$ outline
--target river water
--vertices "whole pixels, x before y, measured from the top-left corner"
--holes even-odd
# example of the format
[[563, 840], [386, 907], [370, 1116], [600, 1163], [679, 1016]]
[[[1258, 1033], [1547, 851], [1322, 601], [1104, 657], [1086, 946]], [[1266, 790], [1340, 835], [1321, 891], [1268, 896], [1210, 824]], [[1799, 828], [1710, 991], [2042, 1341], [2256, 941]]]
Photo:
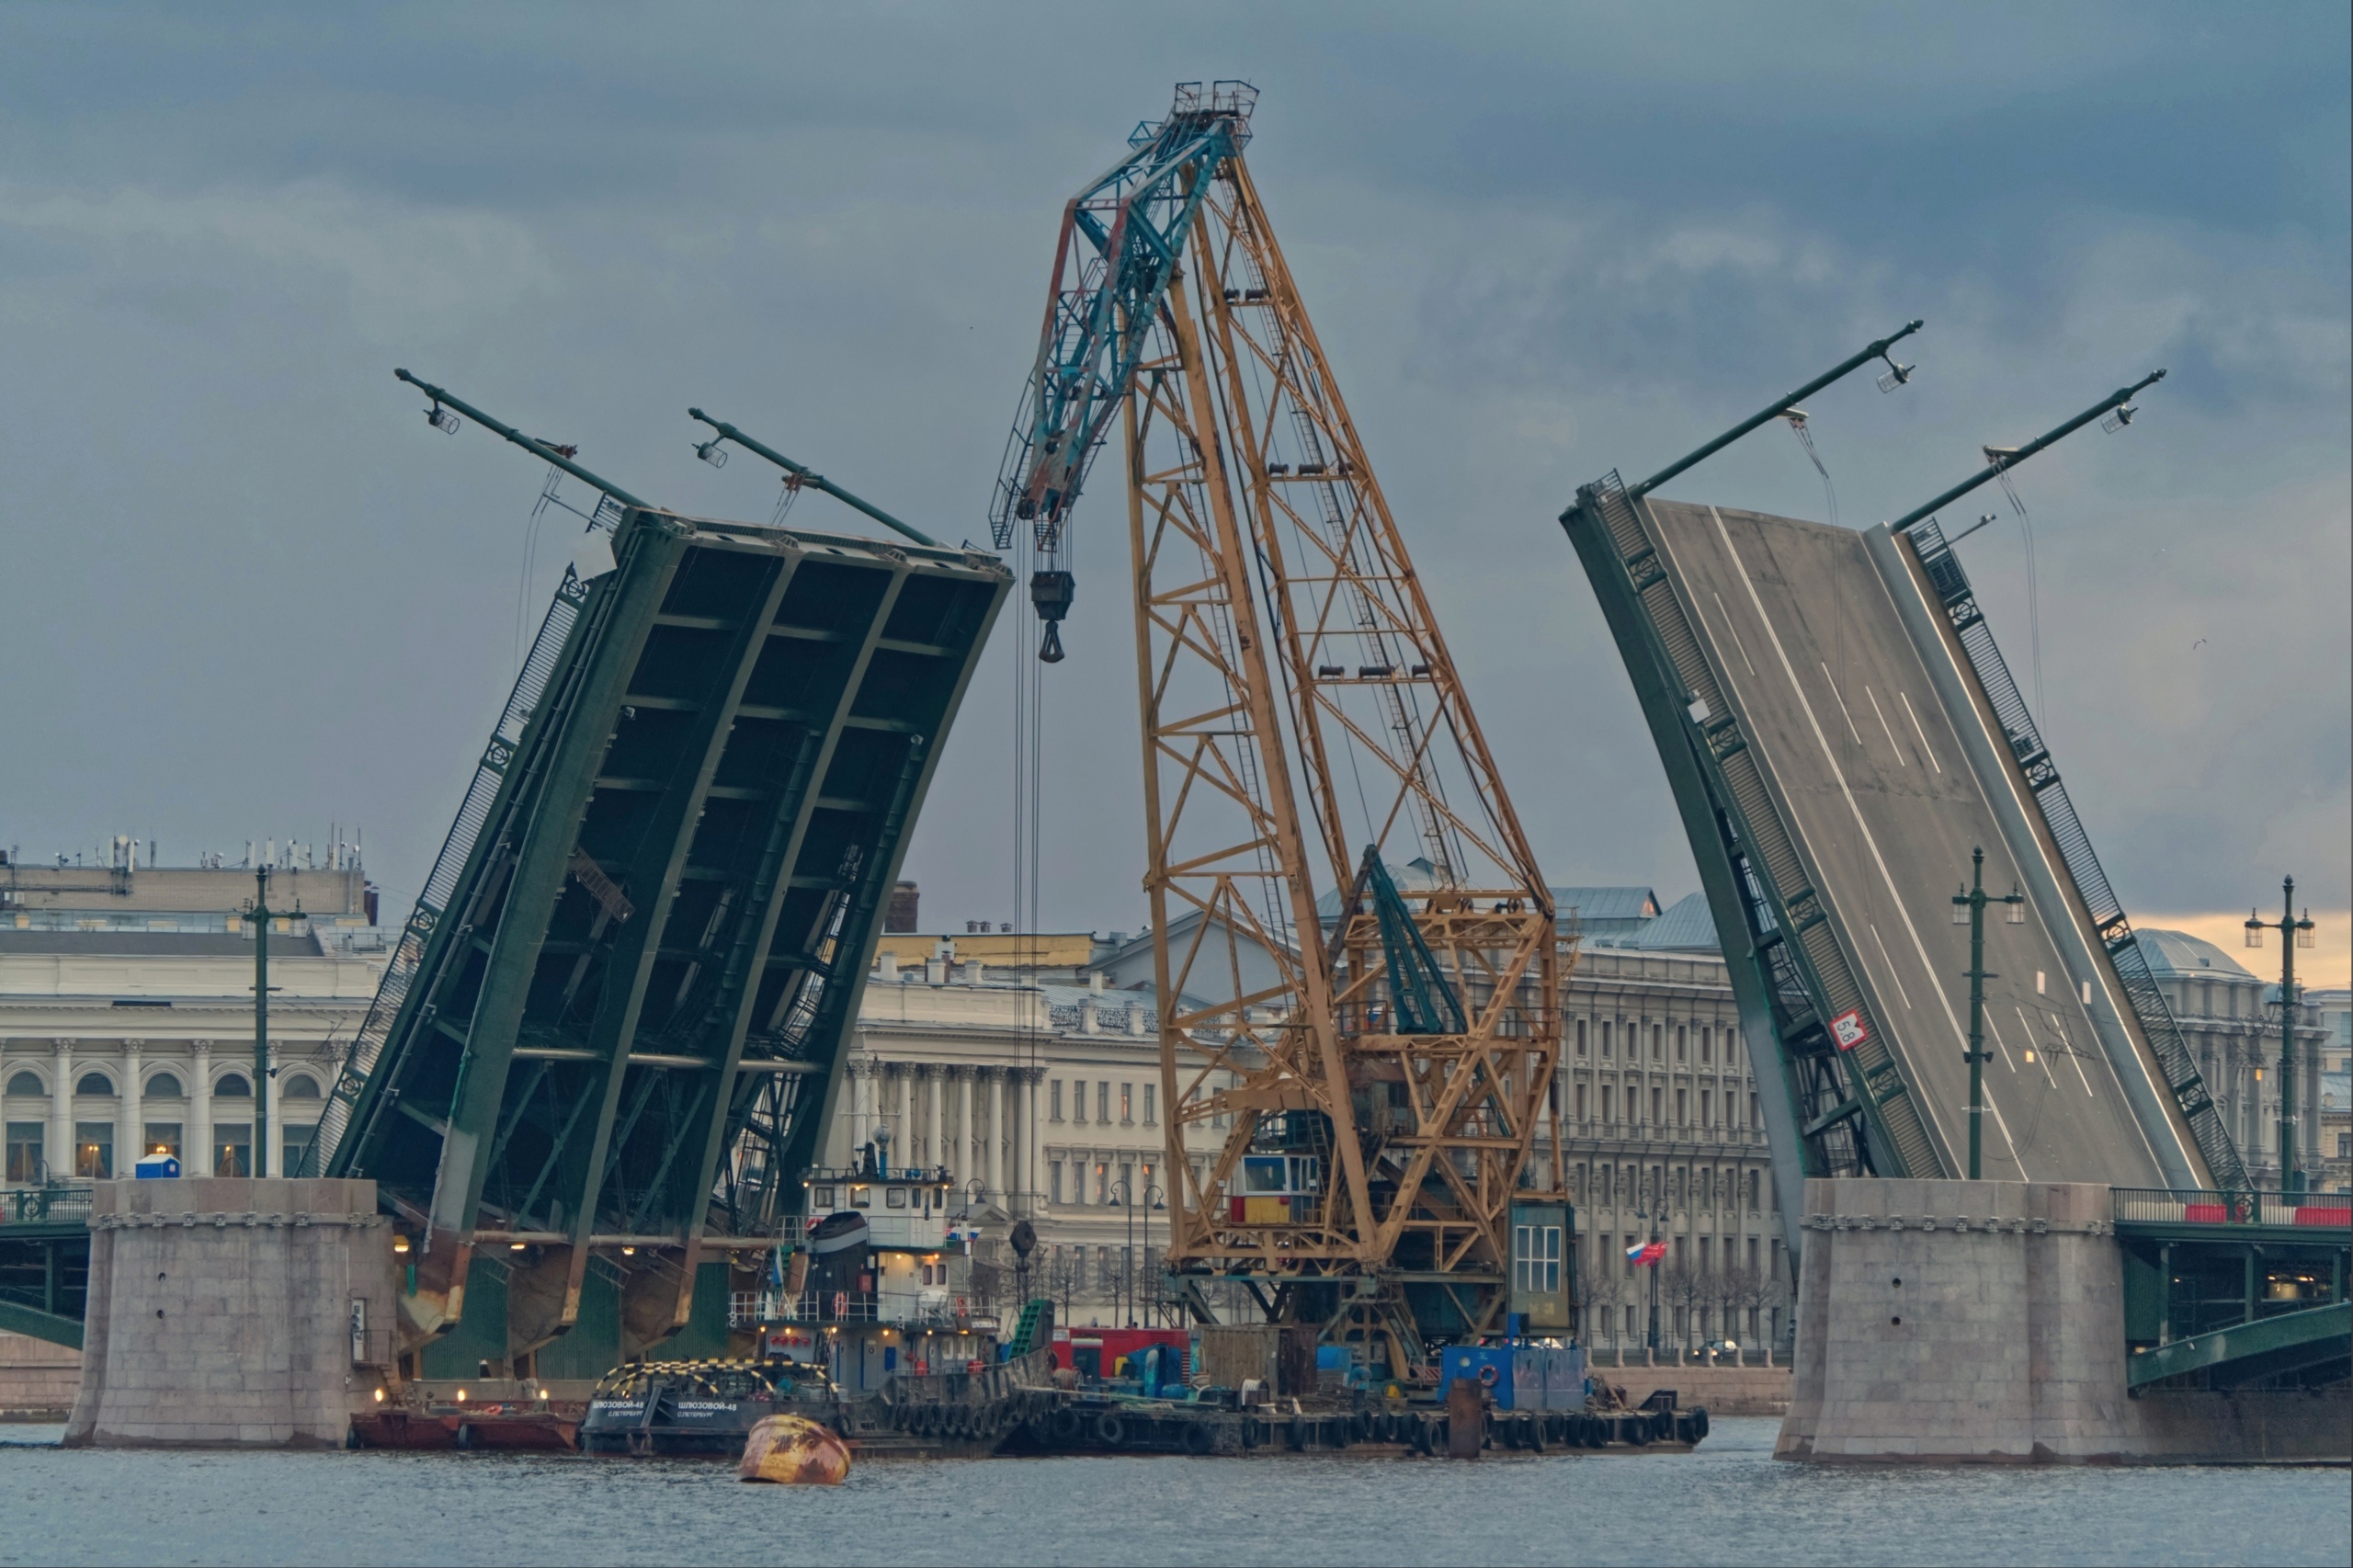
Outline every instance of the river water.
[[1692, 1455], [1491, 1457], [1476, 1462], [1331, 1458], [1017, 1460], [864, 1466], [837, 1490], [742, 1485], [727, 1465], [544, 1455], [62, 1451], [52, 1428], [1, 1427], [0, 1562], [196, 1563], [2347, 1563], [2353, 1542], [2353, 1496], [2344, 1469], [1813, 1468], [1772, 1460], [1776, 1420], [1730, 1418]]

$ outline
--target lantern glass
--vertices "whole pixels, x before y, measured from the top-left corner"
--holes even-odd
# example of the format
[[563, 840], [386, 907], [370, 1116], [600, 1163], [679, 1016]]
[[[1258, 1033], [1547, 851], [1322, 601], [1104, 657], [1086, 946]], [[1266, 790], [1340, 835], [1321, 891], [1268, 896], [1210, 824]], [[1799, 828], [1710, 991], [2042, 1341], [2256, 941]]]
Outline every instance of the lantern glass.
[[2023, 926], [2026, 922], [2026, 914], [2025, 905], [2022, 901], [2014, 899], [2007, 906], [2006, 916], [2006, 923], [2013, 926]]

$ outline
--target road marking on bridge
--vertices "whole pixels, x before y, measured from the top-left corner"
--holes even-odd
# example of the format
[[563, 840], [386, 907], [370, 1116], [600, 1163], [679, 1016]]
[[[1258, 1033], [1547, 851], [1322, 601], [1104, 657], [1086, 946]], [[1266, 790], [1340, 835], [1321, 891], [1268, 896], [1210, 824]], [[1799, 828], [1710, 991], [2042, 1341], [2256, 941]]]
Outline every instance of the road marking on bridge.
[[[1928, 983], [1939, 1002], [1955, 1040], [1965, 1044], [1966, 1035], [1925, 950], [1925, 945], [1895, 884], [1847, 779], [1824, 733], [1813, 705], [1804, 694], [1776, 629], [1716, 507], [1708, 508], [1724, 550], [1734, 567], [1820, 748], [1893, 904], [1904, 922]], [[1944, 1128], [1933, 1096], [1916, 1096], [1925, 1116], [1936, 1123], [1949, 1151], [1954, 1145], [1950, 1135]], [[2033, 1180], [2019, 1156], [1997, 1107], [1994, 1108], [1996, 1121], [2022, 1180]], [[1804, 835], [1792, 816], [1790, 826], [1801, 840]], [[1835, 899], [1836, 895], [1826, 887], [1821, 890], [1823, 897]], [[1991, 1108], [1995, 1104], [1989, 1093], [1986, 1102]]]
[[1906, 1011], [1913, 1010], [1908, 995], [1908, 992], [1904, 985], [1875, 924], [1867, 922], [1882, 959], [1895, 984]]
[[1899, 689], [1898, 695], [1919, 737], [1924, 753], [1938, 774], [1941, 775], [1941, 767], [1928, 741], [1923, 726], [1908, 699], [1907, 694]]
[[1821, 664], [1827, 683], [1854, 739], [1859, 747], [1862, 745], [1862, 739], [1854, 722], [1825, 662]]
[[1866, 683], [1864, 689], [1890, 743], [1891, 748], [1901, 767], [1908, 767], [1908, 763], [1903, 756], [1900, 745], [1896, 741], [1870, 687]]
[[2081, 1065], [2081, 1054], [2075, 1051], [2063, 1024], [2054, 1022], [2053, 1027], [2071, 1062], [2075, 1067], [2087, 1098], [2097, 1098], [2088, 1083], [2088, 1078]]
[[2006, 1066], [2015, 1074], [2018, 1069], [2007, 1051], [2006, 1042], [1999, 1032], [1997, 1018], [1990, 1009], [1984, 1015], [1987, 1025], [1993, 1031], [1995, 1042], [2002, 1054]]
[[1751, 675], [1755, 676], [1756, 671], [1745, 650], [1745, 642], [1741, 639], [1720, 594], [1711, 590], [1719, 608], [1720, 615], [1731, 634], [1734, 643]]

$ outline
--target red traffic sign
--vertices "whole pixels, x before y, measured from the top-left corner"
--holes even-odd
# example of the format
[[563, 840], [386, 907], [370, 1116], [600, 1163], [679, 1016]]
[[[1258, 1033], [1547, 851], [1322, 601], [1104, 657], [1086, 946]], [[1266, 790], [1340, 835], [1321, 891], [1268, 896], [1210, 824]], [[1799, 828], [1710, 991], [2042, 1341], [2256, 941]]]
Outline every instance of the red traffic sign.
[[1839, 1015], [1831, 1021], [1831, 1030], [1840, 1051], [1851, 1051], [1870, 1039], [1870, 1032], [1863, 1021], [1859, 1008], [1855, 1008]]

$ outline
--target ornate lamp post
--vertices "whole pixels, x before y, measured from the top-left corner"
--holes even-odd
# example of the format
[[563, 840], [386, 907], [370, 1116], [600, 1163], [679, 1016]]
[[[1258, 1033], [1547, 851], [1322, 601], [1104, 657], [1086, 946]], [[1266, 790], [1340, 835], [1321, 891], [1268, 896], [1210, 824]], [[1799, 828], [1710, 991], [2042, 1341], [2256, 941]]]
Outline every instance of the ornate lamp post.
[[1984, 916], [1988, 903], [2006, 905], [2006, 921], [2013, 926], [2025, 924], [2025, 898], [2015, 889], [2006, 897], [1991, 898], [1984, 892], [1982, 879], [1984, 854], [1982, 846], [1972, 849], [1972, 878], [1970, 889], [1953, 897], [1954, 924], [1967, 923], [1971, 926], [1970, 1016], [1966, 1058], [1969, 1070], [1969, 1125], [1968, 1179], [1982, 1179], [1981, 1155], [1984, 1112], [1983, 1065], [1988, 1058], [1984, 1049], [1984, 982], [1995, 975], [1984, 970]]
[[2296, 1156], [2294, 1037], [2297, 994], [2294, 980], [2294, 949], [2314, 947], [2314, 926], [2307, 910], [2303, 918], [2296, 917], [2293, 902], [2293, 878], [2283, 878], [2283, 914], [2280, 922], [2263, 922], [2252, 909], [2245, 927], [2246, 948], [2260, 949], [2265, 930], [2279, 930], [2282, 935], [2280, 1007], [2279, 1105], [2278, 1131], [2282, 1191], [2291, 1193], [2302, 1191], [2304, 1182]]

